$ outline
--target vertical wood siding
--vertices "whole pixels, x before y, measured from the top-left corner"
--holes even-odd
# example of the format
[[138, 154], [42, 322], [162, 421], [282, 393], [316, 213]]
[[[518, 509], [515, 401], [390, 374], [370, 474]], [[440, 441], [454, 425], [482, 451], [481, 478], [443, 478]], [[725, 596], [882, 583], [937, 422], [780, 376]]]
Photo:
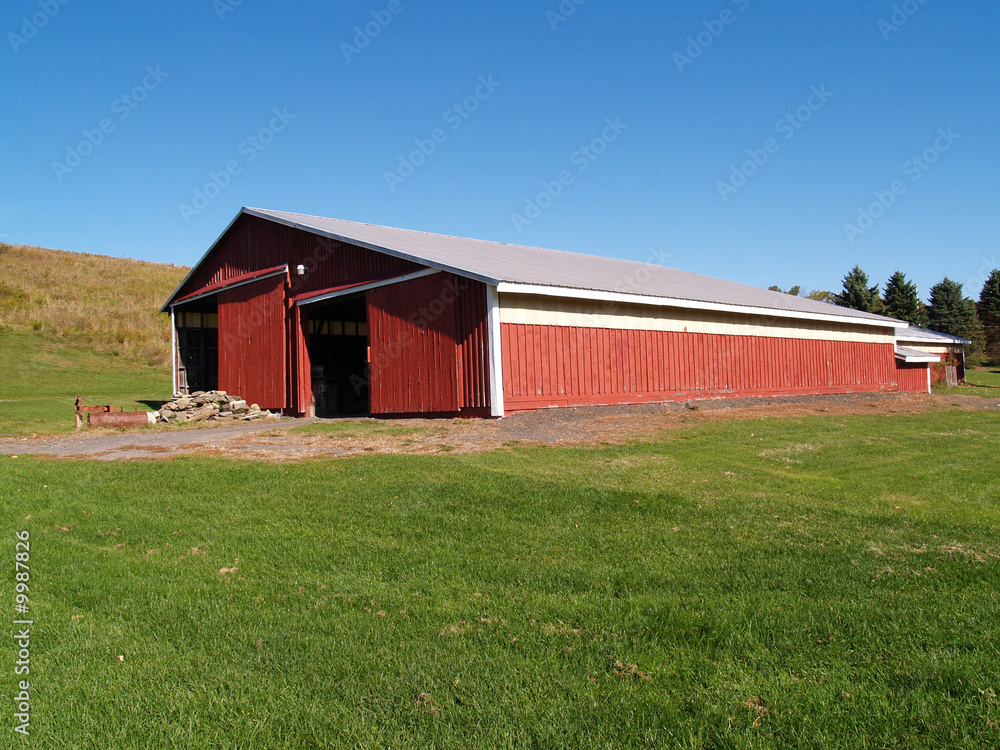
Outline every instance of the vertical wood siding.
[[219, 293], [218, 309], [219, 331], [219, 388], [257, 404], [264, 409], [284, 409], [287, 405], [287, 365], [285, 288], [287, 276], [276, 276]]
[[898, 391], [908, 393], [929, 393], [929, 382], [928, 372], [930, 365], [927, 363], [911, 363], [897, 362], [897, 375]]
[[[260, 270], [288, 264], [292, 276], [250, 284], [219, 293], [220, 335], [220, 386], [266, 407], [304, 413], [312, 397], [306, 329], [307, 309], [286, 309], [287, 297], [375, 278], [381, 274], [419, 270], [424, 266], [252, 216], [242, 215], [219, 241], [199, 271], [185, 283], [179, 297]], [[485, 284], [441, 273], [433, 277], [370, 292], [369, 303], [375, 302], [369, 337], [373, 358], [380, 352], [380, 362], [373, 362], [373, 386], [380, 385], [381, 391], [372, 390], [372, 413], [404, 413], [490, 409]], [[410, 324], [411, 316], [427, 315], [427, 309], [435, 310], [426, 326]], [[305, 277], [294, 273], [299, 263], [308, 268]]]
[[842, 342], [745, 336], [511, 324], [504, 323], [502, 328], [503, 374], [506, 409], [510, 411], [577, 404], [625, 403], [705, 397], [896, 390], [896, 371], [893, 344]]
[[437, 274], [394, 285], [370, 290], [367, 295], [370, 351], [370, 408], [372, 414], [388, 414], [456, 412], [460, 409], [459, 368], [454, 293], [445, 283], [448, 279], [446, 274]]
[[946, 366], [955, 366], [959, 380], [964, 380], [966, 376], [965, 365], [965, 360], [962, 353], [948, 352], [940, 354], [942, 362], [930, 364], [931, 371], [932, 383], [936, 384], [946, 382]]
[[[221, 238], [199, 271], [185, 283], [178, 296], [185, 296], [209, 285], [226, 281], [251, 272], [288, 264], [292, 273], [290, 295], [293, 296], [370, 278], [384, 272], [418, 270], [422, 266], [381, 253], [324, 238], [303, 230], [285, 226], [272, 221], [244, 214], [239, 217], [227, 233]], [[301, 278], [294, 273], [299, 264], [305, 265], [309, 272]]]
[[458, 293], [455, 300], [456, 334], [459, 348], [460, 404], [461, 409], [490, 409], [488, 326], [487, 325], [487, 288], [484, 283], [446, 274], [445, 276], [453, 282]]
[[309, 313], [307, 308], [293, 306], [289, 312], [289, 326], [290, 360], [289, 407], [296, 415], [305, 415], [312, 401], [311, 361], [308, 346]]

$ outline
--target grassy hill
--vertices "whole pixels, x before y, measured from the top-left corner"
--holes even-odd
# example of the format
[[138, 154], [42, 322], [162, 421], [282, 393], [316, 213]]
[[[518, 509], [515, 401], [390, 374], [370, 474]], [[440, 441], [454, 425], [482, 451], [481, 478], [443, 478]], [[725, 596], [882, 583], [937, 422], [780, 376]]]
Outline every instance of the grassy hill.
[[170, 327], [168, 317], [157, 312], [164, 301], [186, 275], [189, 268], [104, 256], [0, 244], [0, 399], [0, 435], [60, 432], [72, 428], [72, 400], [79, 394], [102, 403], [131, 404], [169, 396]]
[[184, 267], [97, 255], [0, 244], [0, 327], [36, 332], [46, 341], [60, 343], [64, 346], [118, 357], [132, 364], [163, 365], [170, 361], [170, 331], [167, 317], [156, 312], [190, 269]]

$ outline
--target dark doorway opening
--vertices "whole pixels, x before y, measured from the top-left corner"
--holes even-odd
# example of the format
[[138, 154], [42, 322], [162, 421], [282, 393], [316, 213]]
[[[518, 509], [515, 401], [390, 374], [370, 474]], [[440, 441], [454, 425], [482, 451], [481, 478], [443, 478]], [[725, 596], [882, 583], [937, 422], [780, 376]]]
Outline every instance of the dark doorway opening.
[[311, 373], [313, 398], [317, 417], [366, 415], [370, 412], [369, 389], [369, 361], [367, 306], [365, 294], [354, 296], [308, 306], [309, 341], [308, 346], [312, 369]]
[[176, 311], [175, 316], [178, 352], [178, 391], [186, 394], [199, 391], [210, 391], [218, 388], [218, 317], [216, 305], [203, 302], [197, 306], [186, 306], [183, 311]]

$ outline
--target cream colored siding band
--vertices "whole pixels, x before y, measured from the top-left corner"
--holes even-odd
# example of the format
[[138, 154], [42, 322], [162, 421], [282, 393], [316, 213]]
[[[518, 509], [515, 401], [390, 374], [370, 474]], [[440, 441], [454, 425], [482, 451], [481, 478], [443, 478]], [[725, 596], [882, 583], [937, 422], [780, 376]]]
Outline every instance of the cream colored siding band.
[[803, 320], [686, 309], [681, 310], [658, 306], [653, 306], [513, 294], [500, 294], [500, 323], [512, 324], [659, 331], [798, 339], [814, 339], [834, 341], [892, 344], [895, 340], [893, 327], [874, 328], [869, 325], [853, 326], [830, 322]]

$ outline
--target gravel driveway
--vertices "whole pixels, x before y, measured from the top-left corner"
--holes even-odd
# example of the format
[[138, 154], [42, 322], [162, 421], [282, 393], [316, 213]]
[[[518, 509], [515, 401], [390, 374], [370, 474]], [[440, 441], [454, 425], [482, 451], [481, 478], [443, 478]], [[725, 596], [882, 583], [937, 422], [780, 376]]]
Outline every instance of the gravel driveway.
[[[250, 460], [298, 460], [311, 457], [338, 457], [376, 453], [421, 454], [491, 450], [514, 444], [620, 444], [631, 439], [651, 438], [665, 430], [678, 429], [707, 422], [828, 415], [901, 414], [950, 410], [998, 410], [1000, 403], [972, 396], [892, 394], [723, 399], [643, 405], [563, 408], [513, 414], [500, 420], [476, 419], [323, 420], [317, 419], [288, 419], [248, 423], [171, 427], [163, 425], [129, 430], [87, 430], [67, 436], [0, 439], [0, 454], [105, 460], [149, 460], [184, 455], [217, 455]], [[312, 425], [327, 425], [303, 431], [298, 429]]]

